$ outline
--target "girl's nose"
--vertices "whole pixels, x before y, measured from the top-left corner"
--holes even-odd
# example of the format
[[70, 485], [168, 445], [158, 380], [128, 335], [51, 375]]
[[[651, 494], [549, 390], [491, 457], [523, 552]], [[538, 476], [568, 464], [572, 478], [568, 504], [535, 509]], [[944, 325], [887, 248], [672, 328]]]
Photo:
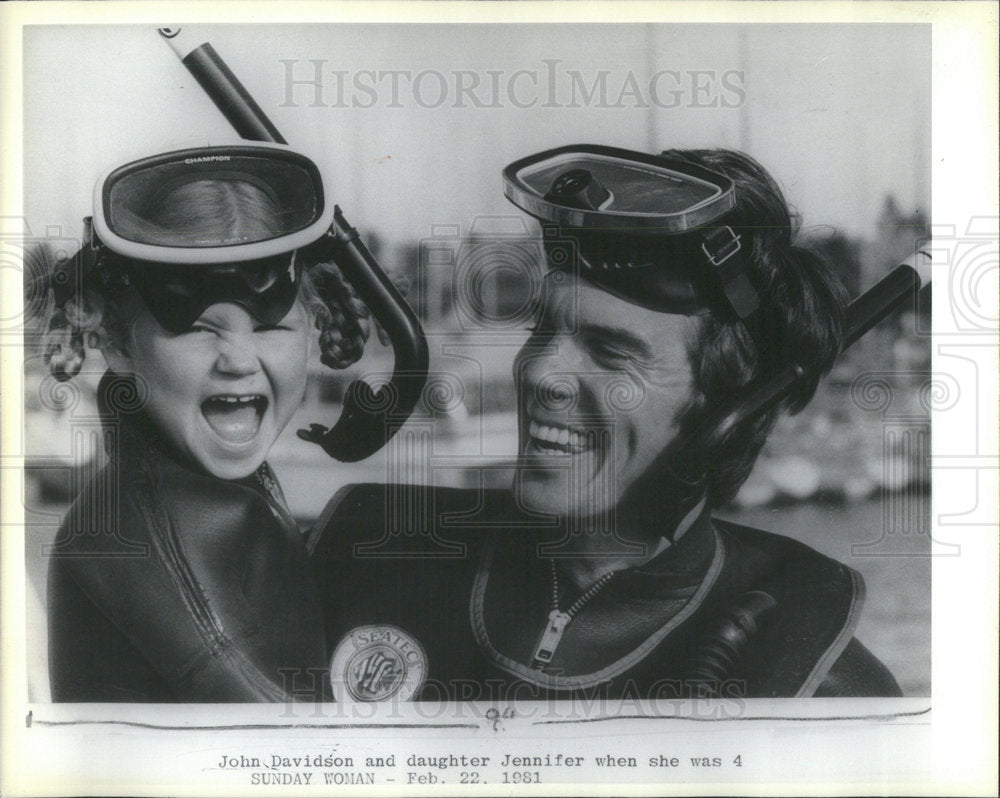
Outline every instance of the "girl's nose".
[[219, 371], [231, 375], [242, 376], [254, 373], [261, 367], [253, 334], [234, 334], [226, 336], [220, 339], [216, 364]]

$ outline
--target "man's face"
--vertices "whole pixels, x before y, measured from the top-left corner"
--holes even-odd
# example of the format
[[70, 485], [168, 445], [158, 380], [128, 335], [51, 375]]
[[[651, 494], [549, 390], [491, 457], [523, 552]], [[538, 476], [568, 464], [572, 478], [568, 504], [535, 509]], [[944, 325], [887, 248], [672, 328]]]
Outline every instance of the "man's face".
[[677, 433], [676, 418], [691, 394], [692, 380], [686, 346], [693, 322], [690, 318], [643, 309], [563, 272], [552, 272], [547, 279], [540, 322], [514, 362], [514, 376], [519, 405], [519, 463], [514, 487], [519, 502], [529, 510], [587, 517], [613, 508]]

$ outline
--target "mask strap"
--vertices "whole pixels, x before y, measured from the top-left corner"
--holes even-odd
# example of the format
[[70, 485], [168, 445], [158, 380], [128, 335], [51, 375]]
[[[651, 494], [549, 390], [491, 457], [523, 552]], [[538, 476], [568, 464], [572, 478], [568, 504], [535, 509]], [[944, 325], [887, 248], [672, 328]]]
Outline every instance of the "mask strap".
[[701, 248], [719, 283], [730, 307], [741, 321], [756, 312], [760, 304], [759, 296], [748, 278], [742, 252], [741, 237], [735, 234], [731, 227], [726, 226], [712, 229], [704, 234]]
[[80, 249], [70, 257], [59, 261], [55, 266], [49, 278], [49, 286], [52, 288], [56, 305], [62, 307], [79, 292], [89, 274], [100, 265], [103, 254], [103, 246], [92, 230], [92, 218], [88, 216], [83, 219], [83, 240]]
[[771, 367], [770, 349], [764, 340], [760, 295], [750, 280], [743, 250], [742, 237], [736, 234], [730, 226], [711, 228], [703, 234], [701, 249], [728, 308], [740, 321], [754, 343], [761, 366], [768, 371]]

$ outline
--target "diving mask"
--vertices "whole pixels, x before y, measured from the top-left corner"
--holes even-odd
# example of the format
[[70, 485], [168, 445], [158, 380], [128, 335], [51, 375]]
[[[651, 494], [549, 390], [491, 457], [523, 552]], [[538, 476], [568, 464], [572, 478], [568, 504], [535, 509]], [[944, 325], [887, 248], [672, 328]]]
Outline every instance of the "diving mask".
[[[57, 302], [64, 302], [83, 281], [97, 277], [108, 287], [132, 285], [159, 323], [170, 332], [183, 332], [211, 305], [222, 301], [238, 303], [265, 324], [276, 324], [293, 307], [303, 267], [303, 250], [315, 249], [332, 225], [335, 207], [326, 202], [320, 170], [310, 159], [280, 144], [254, 143], [184, 149], [137, 160], [106, 172], [98, 182], [94, 194], [94, 216], [86, 221], [86, 243], [79, 253], [59, 266], [52, 278]], [[240, 209], [233, 218], [204, 211], [214, 207]]]
[[736, 205], [736, 187], [728, 177], [684, 160], [597, 145], [573, 145], [539, 153], [511, 163], [503, 172], [505, 194], [509, 200], [541, 222], [550, 268], [578, 271], [579, 276], [632, 303], [664, 312], [694, 315], [711, 312], [733, 313], [742, 321], [753, 315], [759, 304], [759, 296], [748, 275], [743, 256], [741, 237], [725, 222]]

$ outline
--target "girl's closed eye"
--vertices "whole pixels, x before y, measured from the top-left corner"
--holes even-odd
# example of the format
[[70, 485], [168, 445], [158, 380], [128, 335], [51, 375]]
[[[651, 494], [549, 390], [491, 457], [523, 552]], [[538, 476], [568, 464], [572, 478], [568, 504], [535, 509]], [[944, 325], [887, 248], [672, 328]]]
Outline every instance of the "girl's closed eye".
[[181, 335], [189, 335], [201, 333], [211, 333], [215, 331], [212, 328], [206, 325], [202, 324], [194, 324], [184, 333]]

